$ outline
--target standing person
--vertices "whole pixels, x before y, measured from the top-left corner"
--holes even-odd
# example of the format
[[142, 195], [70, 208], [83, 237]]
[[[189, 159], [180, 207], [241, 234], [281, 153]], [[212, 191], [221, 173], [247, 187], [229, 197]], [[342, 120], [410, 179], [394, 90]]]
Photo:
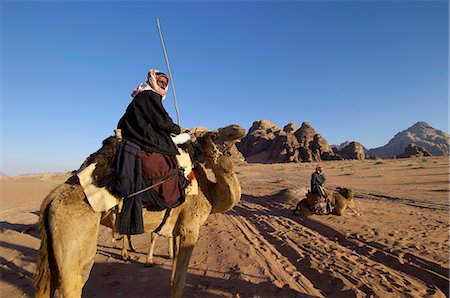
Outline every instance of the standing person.
[[[146, 82], [138, 85], [130, 95], [134, 98], [119, 121], [117, 128], [121, 130], [121, 135], [124, 141], [118, 157], [118, 177], [117, 190], [125, 196], [124, 205], [124, 212], [127, 207], [125, 221], [123, 217], [120, 230], [120, 234], [135, 234], [143, 232], [142, 219], [142, 201], [159, 209], [177, 207], [184, 199], [184, 189], [189, 183], [180, 170], [176, 156], [178, 152], [176, 144], [184, 143], [191, 138], [187, 133], [180, 134], [181, 128], [174, 123], [163, 106], [162, 101], [166, 96], [170, 79], [162, 72], [152, 68], [148, 73]], [[150, 185], [155, 185], [153, 188], [135, 197], [126, 198], [132, 194]]]
[[323, 168], [321, 165], [317, 165], [315, 170], [316, 171], [312, 173], [311, 178], [311, 192], [314, 193], [318, 194], [323, 197], [327, 199], [328, 195], [325, 190], [325, 183], [326, 179], [324, 173]]

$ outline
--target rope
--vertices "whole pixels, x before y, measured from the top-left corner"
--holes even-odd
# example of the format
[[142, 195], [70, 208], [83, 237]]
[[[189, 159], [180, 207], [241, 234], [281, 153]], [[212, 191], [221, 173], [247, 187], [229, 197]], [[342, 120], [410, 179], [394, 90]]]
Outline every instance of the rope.
[[149, 190], [177, 176], [182, 170], [182, 168], [177, 168], [173, 173], [163, 176], [154, 177], [150, 177], [150, 179], [155, 180], [164, 179], [159, 182], [152, 185], [136, 192], [129, 195], [127, 198], [130, 198], [140, 194]]
[[157, 17], [156, 22], [157, 20], [157, 26], [159, 34], [160, 40], [165, 58], [166, 65], [168, 69], [169, 76], [172, 83], [171, 86], [174, 98], [174, 104], [176, 112], [177, 118], [177, 123], [181, 128], [181, 125], [178, 107], [177, 103], [177, 99], [175, 90], [174, 83], [170, 67], [167, 53], [165, 47], [161, 30], [159, 19]]
[[131, 194], [128, 196], [126, 197], [129, 198], [130, 198], [140, 194], [149, 190], [163, 183], [167, 180], [169, 179], [164, 179], [166, 180], [163, 180], [155, 184], [145, 188], [141, 190]]

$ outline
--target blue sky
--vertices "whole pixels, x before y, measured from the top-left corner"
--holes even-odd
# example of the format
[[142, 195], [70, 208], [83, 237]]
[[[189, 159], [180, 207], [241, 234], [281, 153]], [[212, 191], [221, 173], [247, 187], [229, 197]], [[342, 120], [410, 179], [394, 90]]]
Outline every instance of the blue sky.
[[[249, 129], [255, 120], [267, 119], [282, 127], [292, 121], [299, 127], [306, 120], [332, 145], [349, 140], [359, 141], [367, 148], [382, 146], [398, 132], [422, 120], [436, 128], [448, 132], [449, 118], [449, 58], [448, 1], [336, 1], [53, 1], [1, 1], [1, 172], [11, 175], [40, 172], [67, 171], [78, 168], [85, 158], [100, 147], [101, 141], [112, 133], [131, 99], [130, 92], [140, 82], [145, 81], [147, 71], [154, 67], [167, 71], [156, 27], [156, 17], [160, 20], [174, 78], [182, 127], [205, 126], [212, 129], [235, 123]], [[176, 121], [171, 91], [164, 103], [170, 115]]]

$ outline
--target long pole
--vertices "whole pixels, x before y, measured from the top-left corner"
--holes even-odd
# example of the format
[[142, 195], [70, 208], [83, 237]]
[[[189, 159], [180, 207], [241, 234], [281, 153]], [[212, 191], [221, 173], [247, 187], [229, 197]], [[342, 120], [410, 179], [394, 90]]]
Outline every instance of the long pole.
[[171, 83], [174, 100], [174, 104], [176, 112], [177, 118], [177, 122], [180, 127], [181, 125], [180, 118], [177, 103], [177, 99], [175, 90], [174, 83], [170, 67], [167, 53], [165, 47], [161, 30], [159, 19], [158, 18], [156, 19], [160, 40], [165, 58], [165, 60], [169, 75]]

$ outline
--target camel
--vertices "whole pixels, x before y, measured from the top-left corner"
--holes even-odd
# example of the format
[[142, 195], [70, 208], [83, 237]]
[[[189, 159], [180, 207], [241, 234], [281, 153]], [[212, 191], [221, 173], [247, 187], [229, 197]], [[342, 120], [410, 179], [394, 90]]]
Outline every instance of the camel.
[[[41, 240], [36, 271], [34, 278], [35, 297], [49, 297], [59, 290], [59, 295], [65, 298], [81, 297], [83, 287], [89, 276], [97, 249], [97, 241], [100, 222], [106, 223], [112, 219], [111, 212], [107, 213], [94, 212], [88, 203], [76, 176], [72, 176], [65, 183], [58, 186], [48, 194], [41, 205], [39, 225]], [[187, 195], [184, 203], [171, 210], [167, 217], [166, 211], [143, 211], [145, 231], [153, 231], [159, 227], [159, 234], [178, 239], [171, 277], [171, 297], [181, 297], [185, 283], [189, 261], [198, 238], [200, 228], [211, 213], [222, 213], [231, 209], [240, 201], [241, 189], [236, 175], [233, 171], [233, 164], [226, 153], [233, 143], [245, 136], [245, 129], [237, 125], [230, 126], [207, 133], [197, 139], [203, 159], [215, 174], [216, 182], [208, 180], [203, 166], [196, 167], [199, 187], [198, 195]], [[119, 196], [114, 191], [114, 162], [120, 142], [114, 137], [109, 137], [103, 143], [103, 147], [87, 159], [85, 165], [96, 161], [97, 165], [92, 175], [97, 186], [107, 188], [112, 194]]]
[[[355, 205], [354, 202], [354, 195], [352, 190], [347, 188], [341, 187], [337, 187], [336, 192], [330, 191], [327, 192], [329, 196], [328, 199], [333, 208], [333, 213], [339, 216], [343, 215], [345, 210], [348, 209], [360, 217], [360, 214], [353, 209]], [[308, 210], [316, 214], [328, 214], [325, 209], [325, 198], [316, 193], [308, 192], [305, 199], [302, 199], [296, 206], [294, 210], [294, 215], [300, 215], [302, 211]]]

